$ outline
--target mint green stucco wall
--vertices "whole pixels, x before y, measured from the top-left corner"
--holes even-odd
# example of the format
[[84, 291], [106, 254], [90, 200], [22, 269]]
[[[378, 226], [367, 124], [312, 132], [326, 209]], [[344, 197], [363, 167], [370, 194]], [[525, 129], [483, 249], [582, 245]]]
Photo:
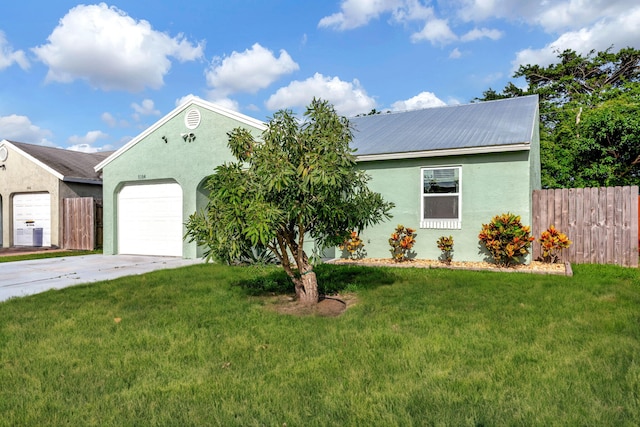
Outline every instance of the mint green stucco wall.
[[[122, 187], [127, 184], [175, 182], [181, 186], [183, 199], [183, 222], [195, 211], [206, 206], [206, 198], [202, 189], [203, 180], [214, 172], [215, 167], [233, 159], [227, 145], [228, 140], [227, 133], [237, 127], [247, 128], [256, 136], [261, 135], [261, 130], [231, 118], [198, 106], [194, 107], [201, 112], [201, 124], [195, 129], [189, 131], [184, 122], [184, 116], [192, 107], [187, 105], [185, 108], [135, 144], [105, 166], [103, 170], [104, 222], [104, 254], [117, 254], [117, 196]], [[183, 258], [197, 258], [203, 251], [193, 243], [183, 241]], [[193, 133], [197, 138], [192, 142], [184, 142], [181, 133]]]
[[[481, 261], [488, 255], [482, 252], [477, 237], [483, 223], [487, 223], [497, 214], [511, 212], [520, 215], [524, 224], [530, 225], [532, 217], [531, 206], [532, 189], [539, 188], [539, 166], [532, 165], [533, 157], [540, 157], [537, 150], [432, 158], [362, 162], [358, 165], [372, 177], [368, 188], [382, 194], [385, 200], [392, 201], [397, 206], [392, 210], [393, 218], [388, 221], [366, 229], [361, 234], [369, 258], [390, 258], [388, 238], [398, 224], [417, 229], [417, 236], [414, 250], [418, 259], [437, 259], [441, 253], [435, 243], [440, 236], [454, 236], [454, 261]], [[462, 218], [462, 229], [420, 229], [421, 189], [421, 168], [435, 166], [461, 166]]]

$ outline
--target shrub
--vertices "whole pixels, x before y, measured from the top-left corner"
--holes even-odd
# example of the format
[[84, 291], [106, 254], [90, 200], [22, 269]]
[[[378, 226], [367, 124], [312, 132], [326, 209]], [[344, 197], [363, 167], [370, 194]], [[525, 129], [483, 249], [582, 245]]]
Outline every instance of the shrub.
[[266, 265], [279, 264], [279, 261], [275, 254], [269, 249], [260, 245], [258, 245], [247, 249], [242, 252], [238, 260], [232, 263], [234, 264], [255, 265]]
[[438, 247], [442, 252], [440, 259], [443, 262], [448, 265], [450, 265], [452, 260], [453, 247], [454, 243], [452, 236], [447, 237], [441, 236], [436, 242]]
[[561, 251], [564, 249], [569, 247], [572, 243], [565, 234], [560, 232], [552, 225], [547, 230], [542, 233], [538, 241], [541, 245], [542, 253], [542, 261], [548, 263], [553, 263], [557, 262]]
[[532, 242], [536, 239], [530, 235], [530, 227], [522, 225], [520, 216], [508, 213], [495, 216], [489, 224], [483, 224], [482, 229], [478, 237], [492, 256], [494, 261], [497, 265], [507, 267], [521, 262], [523, 257], [527, 255]]
[[349, 253], [349, 258], [354, 259], [362, 259], [366, 254], [364, 247], [365, 246], [362, 240], [359, 235], [357, 231], [352, 231], [349, 238], [344, 241], [339, 247], [340, 249]]
[[410, 228], [406, 228], [402, 225], [398, 225], [388, 241], [391, 247], [390, 251], [392, 255], [392, 259], [397, 262], [403, 262], [415, 255], [412, 251], [415, 241], [416, 234], [414, 229]]

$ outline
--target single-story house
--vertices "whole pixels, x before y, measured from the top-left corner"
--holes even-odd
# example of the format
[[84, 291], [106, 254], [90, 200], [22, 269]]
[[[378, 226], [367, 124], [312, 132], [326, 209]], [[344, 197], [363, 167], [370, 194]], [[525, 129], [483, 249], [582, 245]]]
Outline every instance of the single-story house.
[[371, 177], [368, 187], [395, 203], [392, 220], [364, 230], [361, 234], [368, 257], [385, 258], [390, 256], [388, 239], [398, 224], [415, 229], [417, 234], [414, 250], [417, 258], [436, 259], [442, 254], [435, 242], [442, 236], [452, 236], [454, 240], [454, 261], [480, 261], [488, 257], [479, 245], [478, 236], [483, 223], [489, 223], [495, 215], [509, 212], [520, 215], [523, 225], [532, 225], [532, 191], [541, 188], [540, 175], [539, 121], [538, 97], [534, 95], [486, 102], [440, 107], [397, 113], [378, 114], [353, 118], [354, 139], [353, 143], [360, 168], [366, 170]]
[[102, 183], [100, 175], [94, 170], [95, 166], [110, 154], [106, 152], [94, 153], [85, 153], [6, 140], [0, 141], [0, 243], [2, 247], [22, 246], [47, 247], [60, 247], [62, 243], [62, 204], [64, 198], [91, 197], [97, 199], [102, 199]]
[[96, 166], [96, 172], [103, 173], [103, 253], [108, 254], [139, 254], [195, 258], [202, 255], [202, 249], [195, 244], [183, 239], [186, 231], [184, 224], [191, 214], [206, 207], [208, 194], [204, 187], [207, 177], [214, 173], [215, 167], [234, 159], [227, 145], [228, 139], [227, 133], [238, 127], [244, 127], [258, 137], [266, 127], [263, 122], [197, 98], [192, 97], [169, 113]]
[[[493, 216], [507, 211], [521, 215], [525, 224], [531, 224], [532, 189], [540, 188], [538, 101], [536, 96], [352, 118], [354, 134], [353, 144], [359, 165], [371, 175], [370, 188], [396, 204], [391, 220], [364, 230], [362, 234], [368, 257], [390, 257], [388, 239], [397, 223], [417, 229], [417, 243], [414, 247], [417, 257], [435, 259], [440, 255], [435, 242], [441, 235], [454, 236], [454, 260], [480, 260], [486, 256], [480, 252], [477, 236], [483, 223], [489, 222]], [[203, 185], [216, 166], [233, 159], [227, 145], [229, 131], [239, 126], [250, 130], [257, 138], [266, 127], [263, 122], [196, 98], [191, 98], [95, 167], [103, 174], [104, 206], [104, 253], [150, 254], [194, 258], [202, 255], [202, 249], [183, 239], [186, 231], [184, 225], [189, 215], [207, 205], [207, 192]], [[340, 256], [337, 249], [324, 254]]]

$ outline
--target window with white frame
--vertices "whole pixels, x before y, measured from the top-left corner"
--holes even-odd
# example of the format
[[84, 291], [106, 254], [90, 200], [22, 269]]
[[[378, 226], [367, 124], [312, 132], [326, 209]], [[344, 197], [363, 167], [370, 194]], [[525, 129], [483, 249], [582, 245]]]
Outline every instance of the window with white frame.
[[421, 224], [421, 228], [450, 229], [461, 229], [461, 166], [453, 166], [451, 167], [425, 168], [421, 169], [422, 181]]

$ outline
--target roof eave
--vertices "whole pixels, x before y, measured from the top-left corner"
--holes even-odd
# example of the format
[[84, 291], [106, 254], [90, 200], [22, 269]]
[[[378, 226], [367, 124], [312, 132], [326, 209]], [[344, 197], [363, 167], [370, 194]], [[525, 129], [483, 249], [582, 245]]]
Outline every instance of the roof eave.
[[61, 180], [64, 182], [67, 182], [84, 184], [103, 185], [102, 180], [98, 179], [85, 178], [71, 177], [65, 177]]
[[64, 176], [59, 172], [31, 155], [31, 154], [27, 153], [10, 142], [9, 140], [3, 139], [0, 143], [0, 145], [9, 145], [14, 151], [50, 173], [60, 180], [64, 180]]
[[438, 157], [496, 153], [509, 152], [530, 150], [530, 143], [527, 142], [513, 144], [476, 147], [422, 151], [407, 152], [387, 153], [364, 155], [359, 155], [355, 154], [357, 162], [361, 162], [387, 160], [395, 160]]

